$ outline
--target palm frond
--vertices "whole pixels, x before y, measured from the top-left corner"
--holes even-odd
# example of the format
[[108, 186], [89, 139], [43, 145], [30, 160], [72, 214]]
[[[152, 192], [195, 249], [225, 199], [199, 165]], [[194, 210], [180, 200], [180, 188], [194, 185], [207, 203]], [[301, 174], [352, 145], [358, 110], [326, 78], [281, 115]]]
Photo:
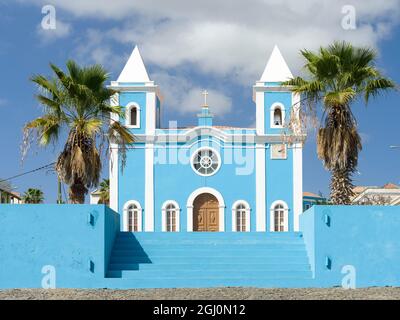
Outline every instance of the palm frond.
[[383, 91], [390, 89], [396, 88], [396, 87], [395, 83], [391, 80], [386, 78], [376, 78], [378, 79], [373, 79], [368, 81], [365, 88], [365, 93], [364, 97], [367, 104], [370, 98], [371, 97], [375, 97]]

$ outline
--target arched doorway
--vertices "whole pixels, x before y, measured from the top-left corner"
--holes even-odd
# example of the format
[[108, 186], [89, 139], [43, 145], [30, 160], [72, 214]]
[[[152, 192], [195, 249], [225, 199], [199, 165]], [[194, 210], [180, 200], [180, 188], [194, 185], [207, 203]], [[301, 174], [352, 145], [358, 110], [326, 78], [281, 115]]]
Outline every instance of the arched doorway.
[[196, 197], [193, 203], [193, 231], [206, 232], [215, 232], [219, 231], [219, 203], [216, 197], [209, 193], [202, 193]]

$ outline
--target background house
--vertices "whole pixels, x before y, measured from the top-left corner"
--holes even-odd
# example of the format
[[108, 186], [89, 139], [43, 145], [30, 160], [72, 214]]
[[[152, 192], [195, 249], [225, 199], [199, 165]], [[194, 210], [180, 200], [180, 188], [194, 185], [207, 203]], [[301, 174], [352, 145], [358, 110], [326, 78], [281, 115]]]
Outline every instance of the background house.
[[303, 212], [307, 210], [313, 206], [314, 205], [322, 204], [326, 204], [327, 203], [327, 199], [321, 195], [316, 194], [309, 192], [303, 192]]
[[22, 202], [21, 195], [17, 192], [15, 192], [10, 184], [6, 182], [0, 182], [0, 203], [3, 204], [21, 204]]
[[355, 194], [352, 200], [352, 204], [367, 205], [400, 205], [400, 187], [397, 185], [392, 183], [388, 183], [383, 186], [356, 186], [353, 190]]

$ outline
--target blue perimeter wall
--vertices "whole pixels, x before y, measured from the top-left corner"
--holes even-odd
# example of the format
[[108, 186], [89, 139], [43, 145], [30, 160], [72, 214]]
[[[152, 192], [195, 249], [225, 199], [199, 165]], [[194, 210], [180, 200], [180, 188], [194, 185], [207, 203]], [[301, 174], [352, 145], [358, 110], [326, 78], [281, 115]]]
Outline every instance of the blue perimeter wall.
[[83, 288], [101, 287], [104, 283], [104, 278], [116, 233], [120, 230], [118, 214], [103, 205], [0, 205], [0, 288], [40, 288], [43, 277], [42, 268], [47, 265], [54, 266], [56, 271], [56, 287]]
[[300, 228], [303, 234], [311, 265], [315, 278], [313, 286], [318, 287], [324, 287], [341, 286], [342, 280], [348, 272], [342, 273], [342, 268], [347, 265], [354, 266], [356, 273], [356, 287], [385, 286], [400, 286], [400, 207], [394, 206], [314, 206], [300, 215]]
[[[56, 288], [83, 288], [128, 287], [135, 284], [124, 282], [124, 279], [106, 279], [105, 276], [115, 236], [120, 229], [119, 215], [104, 205], [0, 205], [0, 288], [40, 288], [43, 277], [42, 268], [47, 265], [54, 266], [56, 271]], [[314, 206], [300, 216], [300, 224], [315, 279], [303, 284], [307, 287], [327, 287], [340, 286], [346, 274], [342, 274], [342, 267], [349, 265], [354, 266], [356, 273], [356, 287], [381, 286], [400, 286], [400, 208], [384, 206]]]

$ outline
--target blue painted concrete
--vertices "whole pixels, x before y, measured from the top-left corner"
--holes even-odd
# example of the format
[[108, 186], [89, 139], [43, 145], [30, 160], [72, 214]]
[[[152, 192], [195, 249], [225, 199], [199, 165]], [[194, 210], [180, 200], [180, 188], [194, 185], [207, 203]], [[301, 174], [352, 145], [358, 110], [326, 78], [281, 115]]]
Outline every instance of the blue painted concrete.
[[266, 91], [264, 94], [264, 102], [265, 110], [264, 108], [265, 120], [265, 130], [266, 134], [282, 134], [283, 131], [288, 129], [275, 128], [271, 128], [270, 123], [271, 125], [271, 108], [273, 104], [278, 103], [283, 104], [285, 111], [285, 119], [283, 119], [286, 123], [290, 118], [290, 114], [292, 106], [292, 92], [286, 91]]
[[271, 159], [270, 153], [272, 152], [270, 146], [266, 151], [266, 166], [268, 173], [266, 180], [266, 199], [267, 203], [266, 208], [266, 216], [267, 226], [274, 225], [270, 215], [272, 203], [277, 200], [284, 201], [287, 205], [289, 209], [288, 214], [289, 231], [294, 231], [293, 220], [294, 220], [293, 207], [293, 149], [288, 147], [287, 150], [287, 159]]
[[[300, 227], [303, 233], [312, 268], [315, 272], [316, 286], [340, 286], [346, 273], [341, 274], [344, 266], [354, 266], [356, 273], [356, 287], [379, 286], [400, 286], [400, 208], [396, 206], [314, 206], [300, 216]], [[325, 266], [327, 256], [331, 262], [330, 269]]]
[[299, 282], [311, 281], [311, 271], [301, 233], [212, 233], [203, 232], [199, 233], [119, 233], [115, 243], [108, 273], [109, 278], [120, 278], [127, 281], [138, 281], [137, 286], [144, 287], [160, 286], [167, 287], [175, 287], [178, 283], [185, 287], [212, 287], [217, 285], [230, 286], [247, 286], [249, 281], [258, 287], [261, 282], [263, 286], [274, 285], [279, 278], [282, 283], [294, 281]]
[[124, 107], [126, 107], [129, 103], [134, 102], [138, 104], [140, 108], [140, 128], [130, 129], [134, 134], [143, 134], [145, 133], [146, 125], [145, 127], [146, 121], [146, 107], [147, 109], [146, 100], [146, 92], [123, 92], [119, 94], [119, 104]]
[[[98, 287], [104, 278], [108, 264], [114, 238], [119, 227], [118, 215], [107, 207], [98, 205], [0, 205], [0, 288], [40, 288], [43, 277], [42, 268], [47, 265], [54, 266], [56, 273], [56, 287], [73, 287], [82, 288]], [[90, 260], [94, 265], [93, 273], [89, 268]]]
[[325, 287], [340, 286], [349, 269], [342, 269], [348, 265], [356, 271], [355, 280], [356, 287], [379, 286], [400, 286], [400, 211], [398, 207], [378, 206], [315, 206], [300, 216], [301, 232], [273, 233], [256, 232], [238, 233], [209, 233], [189, 232], [165, 233], [160, 232], [144, 233], [120, 233], [119, 215], [106, 207], [99, 205], [0, 205], [0, 288], [40, 288], [44, 275], [41, 269], [48, 264], [56, 269], [56, 288], [144, 288], [242, 286], [269, 287]]

